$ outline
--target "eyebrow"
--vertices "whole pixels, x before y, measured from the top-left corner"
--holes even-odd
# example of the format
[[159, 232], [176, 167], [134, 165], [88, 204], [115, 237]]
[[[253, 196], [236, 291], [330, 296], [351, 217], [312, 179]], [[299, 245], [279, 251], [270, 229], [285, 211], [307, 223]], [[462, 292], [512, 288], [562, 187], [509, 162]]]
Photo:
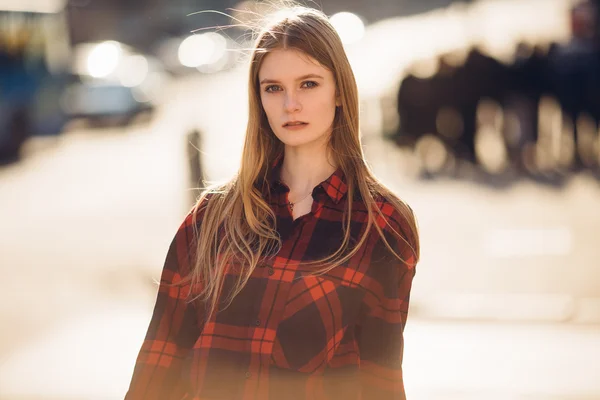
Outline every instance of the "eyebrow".
[[[304, 80], [310, 78], [324, 79], [325, 78], [321, 76], [316, 74], [307, 74], [296, 79], [296, 81], [299, 81]], [[260, 82], [261, 86], [263, 84], [276, 83], [280, 83], [279, 81], [272, 79], [264, 79]]]

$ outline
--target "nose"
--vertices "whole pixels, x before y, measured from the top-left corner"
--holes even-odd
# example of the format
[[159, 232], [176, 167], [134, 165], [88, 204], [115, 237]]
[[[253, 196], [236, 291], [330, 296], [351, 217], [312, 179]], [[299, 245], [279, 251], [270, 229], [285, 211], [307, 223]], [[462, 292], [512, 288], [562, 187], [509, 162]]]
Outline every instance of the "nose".
[[285, 111], [290, 113], [298, 111], [301, 109], [301, 105], [295, 93], [295, 92], [290, 91], [286, 93], [284, 107]]

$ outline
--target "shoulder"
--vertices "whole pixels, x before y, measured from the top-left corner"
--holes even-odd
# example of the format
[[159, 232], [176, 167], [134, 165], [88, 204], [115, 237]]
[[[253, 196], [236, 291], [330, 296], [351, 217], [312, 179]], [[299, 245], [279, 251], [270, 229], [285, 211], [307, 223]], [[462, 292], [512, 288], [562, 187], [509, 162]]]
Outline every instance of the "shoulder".
[[375, 203], [380, 215], [379, 226], [386, 232], [393, 230], [399, 231], [408, 238], [415, 235], [411, 231], [413, 230], [413, 226], [416, 226], [416, 217], [411, 207], [406, 202], [390, 191], [385, 192], [379, 191], [374, 194]]
[[221, 184], [216, 184], [205, 188], [188, 214], [187, 218], [195, 217], [196, 219], [201, 221], [205, 215], [214, 213], [214, 210], [227, 199], [232, 190], [235, 181], [232, 181]]
[[407, 203], [385, 187], [381, 187], [375, 192], [373, 197], [375, 201], [375, 221], [383, 233], [385, 238], [396, 252], [400, 255], [407, 265], [413, 266], [417, 263], [419, 256], [419, 237], [416, 217], [412, 209]]
[[193, 236], [196, 236], [207, 214], [211, 215], [215, 213], [215, 207], [224, 196], [224, 192], [221, 187], [215, 187], [213, 188], [209, 188], [204, 190], [191, 209], [187, 213], [179, 228], [178, 233], [186, 233], [187, 236], [193, 232]]

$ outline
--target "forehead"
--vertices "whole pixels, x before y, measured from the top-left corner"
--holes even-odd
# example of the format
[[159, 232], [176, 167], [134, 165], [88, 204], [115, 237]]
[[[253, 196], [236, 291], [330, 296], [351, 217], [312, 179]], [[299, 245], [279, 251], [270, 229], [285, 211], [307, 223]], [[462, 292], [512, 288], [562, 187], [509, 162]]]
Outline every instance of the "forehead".
[[268, 53], [262, 61], [259, 71], [259, 78], [276, 79], [284, 79], [288, 78], [292, 79], [298, 76], [313, 73], [326, 77], [330, 71], [324, 67], [316, 60], [312, 57], [298, 50], [292, 49], [278, 49]]

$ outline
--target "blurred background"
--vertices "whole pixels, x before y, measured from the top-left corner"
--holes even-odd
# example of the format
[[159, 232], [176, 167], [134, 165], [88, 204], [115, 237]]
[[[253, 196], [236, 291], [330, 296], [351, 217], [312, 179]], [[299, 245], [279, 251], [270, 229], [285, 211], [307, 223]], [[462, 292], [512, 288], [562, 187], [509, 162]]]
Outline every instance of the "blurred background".
[[[412, 294], [404, 366], [409, 399], [600, 399], [600, 243], [597, 235], [600, 229], [600, 1], [550, 0], [373, 0], [322, 0], [308, 5], [323, 9], [342, 36], [358, 82], [361, 98], [361, 125], [365, 152], [374, 172], [415, 210], [421, 230], [422, 256]], [[265, 12], [264, 4], [252, 1], [214, 0], [0, 0], [0, 395], [0, 399], [121, 399], [125, 393], [154, 303], [160, 271], [169, 243], [203, 182], [226, 181], [238, 168], [247, 114], [246, 84], [248, 31], [226, 25], [251, 23], [253, 13]]]

